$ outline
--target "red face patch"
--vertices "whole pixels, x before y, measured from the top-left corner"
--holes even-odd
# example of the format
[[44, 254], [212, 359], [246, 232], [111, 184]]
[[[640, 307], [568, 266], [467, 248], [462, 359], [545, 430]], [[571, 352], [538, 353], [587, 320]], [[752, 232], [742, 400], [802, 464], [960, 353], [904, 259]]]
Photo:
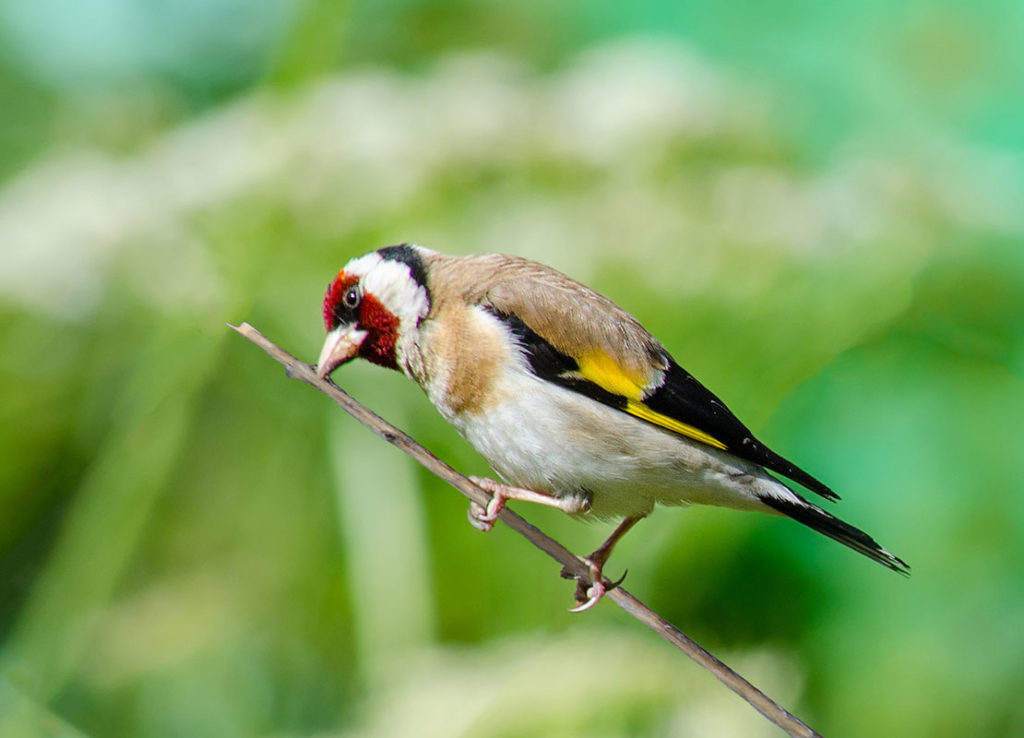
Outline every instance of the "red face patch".
[[369, 333], [360, 348], [359, 355], [373, 363], [389, 368], [398, 369], [395, 352], [395, 345], [398, 337], [399, 319], [382, 305], [373, 295], [367, 294], [363, 297], [360, 307], [360, 327]]
[[358, 284], [360, 278], [347, 274], [343, 269], [328, 288], [323, 304], [323, 317], [326, 330], [330, 331], [343, 324], [351, 324], [368, 333], [361, 345], [358, 355], [371, 362], [392, 369], [398, 369], [395, 352], [395, 345], [398, 337], [399, 319], [385, 307], [375, 296], [352, 291]]
[[323, 318], [326, 330], [330, 331], [340, 323], [344, 315], [351, 310], [346, 307], [343, 300], [346, 292], [352, 287], [358, 283], [358, 277], [352, 276], [341, 270], [335, 279], [328, 287], [323, 303]]

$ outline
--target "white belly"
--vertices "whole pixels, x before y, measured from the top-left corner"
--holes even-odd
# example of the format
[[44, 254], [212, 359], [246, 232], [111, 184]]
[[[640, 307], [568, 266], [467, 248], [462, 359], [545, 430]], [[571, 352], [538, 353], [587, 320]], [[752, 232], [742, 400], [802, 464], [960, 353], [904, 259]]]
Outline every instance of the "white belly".
[[[767, 511], [757, 495], [797, 499], [788, 488], [768, 475], [760, 466], [662, 429], [585, 396], [532, 375], [520, 350], [500, 323], [480, 308], [471, 308], [423, 328], [422, 342], [433, 350], [412, 353], [406, 371], [422, 385], [431, 401], [507, 483], [554, 496], [584, 496], [590, 500], [592, 513], [604, 517], [648, 514], [655, 504], [707, 504]], [[468, 344], [479, 348], [469, 357], [462, 348]], [[479, 357], [491, 357], [489, 364]]]
[[589, 398], [521, 371], [504, 377], [498, 401], [484, 411], [453, 416], [448, 419], [508, 483], [556, 496], [581, 495], [589, 497], [593, 514], [603, 517], [648, 514], [656, 502], [667, 504], [710, 504], [737, 508], [765, 510], [754, 491], [769, 485], [773, 494], [786, 497], [787, 489], [757, 466], [663, 430]]

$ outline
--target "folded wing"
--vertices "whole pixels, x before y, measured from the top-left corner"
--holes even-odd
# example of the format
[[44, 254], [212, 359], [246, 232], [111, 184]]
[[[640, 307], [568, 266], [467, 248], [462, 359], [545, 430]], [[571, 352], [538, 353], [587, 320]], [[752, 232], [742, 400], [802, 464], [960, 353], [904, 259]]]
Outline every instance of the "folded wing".
[[675, 362], [661, 344], [629, 314], [607, 298], [545, 266], [524, 261], [504, 273], [491, 276], [478, 302], [510, 327], [528, 356], [531, 369], [537, 376], [587, 396], [668, 431], [730, 453], [785, 476], [828, 499], [839, 499], [828, 487], [757, 440], [721, 400]]

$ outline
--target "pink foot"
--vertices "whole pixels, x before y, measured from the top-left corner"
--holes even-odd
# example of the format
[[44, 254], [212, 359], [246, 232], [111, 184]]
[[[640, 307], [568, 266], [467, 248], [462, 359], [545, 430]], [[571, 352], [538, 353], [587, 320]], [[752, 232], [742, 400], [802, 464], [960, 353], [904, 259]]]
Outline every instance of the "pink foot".
[[467, 514], [470, 524], [475, 528], [483, 532], [488, 532], [492, 530], [500, 512], [504, 507], [508, 497], [505, 491], [508, 487], [494, 480], [472, 476], [471, 481], [479, 487], [493, 495], [486, 508], [475, 502], [471, 502]]
[[600, 601], [606, 593], [607, 589], [602, 580], [599, 573], [589, 588], [582, 592], [583, 586], [581, 581], [577, 587], [576, 600], [576, 606], [568, 610], [573, 613], [583, 612], [590, 609]]
[[619, 586], [625, 578], [627, 571], [617, 580], [606, 585], [602, 571], [603, 567], [603, 561], [599, 564], [589, 558], [584, 560], [588, 566], [591, 584], [587, 586], [574, 575], [563, 569], [562, 576], [566, 578], [577, 578], [577, 586], [575, 596], [576, 606], [568, 610], [573, 613], [582, 612], [590, 609], [595, 605], [610, 591]]

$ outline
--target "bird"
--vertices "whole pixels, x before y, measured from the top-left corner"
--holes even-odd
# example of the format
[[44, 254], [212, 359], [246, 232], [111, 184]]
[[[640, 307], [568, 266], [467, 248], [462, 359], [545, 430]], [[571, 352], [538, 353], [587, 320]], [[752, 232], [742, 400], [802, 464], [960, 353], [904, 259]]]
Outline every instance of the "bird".
[[403, 373], [417, 383], [441, 415], [481, 454], [501, 479], [471, 477], [491, 497], [486, 507], [472, 503], [468, 515], [475, 528], [489, 531], [509, 500], [546, 504], [575, 516], [621, 520], [608, 538], [585, 559], [590, 582], [579, 578], [573, 611], [591, 609], [617, 582], [606, 582], [602, 571], [617, 542], [658, 504], [672, 506], [703, 504], [786, 516], [897, 572], [908, 575], [910, 567], [861, 530], [830, 514], [794, 489], [798, 485], [828, 501], [840, 499], [832, 489], [758, 440], [721, 400], [675, 361], [666, 348], [631, 315], [610, 299], [553, 268], [521, 257], [501, 254], [453, 256], [403, 242], [349, 260], [328, 285], [321, 312], [327, 334], [315, 370], [322, 379], [356, 357]]

